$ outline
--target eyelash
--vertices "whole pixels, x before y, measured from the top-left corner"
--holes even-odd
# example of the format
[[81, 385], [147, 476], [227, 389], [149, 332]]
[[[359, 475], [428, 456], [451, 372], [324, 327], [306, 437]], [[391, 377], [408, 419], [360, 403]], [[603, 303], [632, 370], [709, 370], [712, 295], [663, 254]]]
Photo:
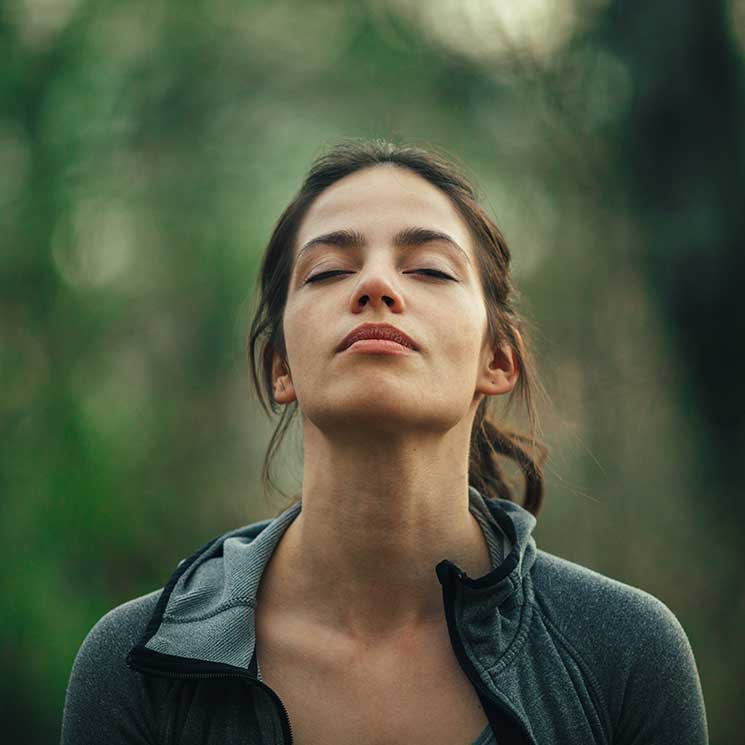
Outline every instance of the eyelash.
[[[342, 270], [329, 270], [331, 271], [321, 272], [308, 278], [305, 283], [312, 283], [336, 275], [348, 273]], [[438, 278], [455, 281], [452, 277], [438, 270], [428, 269], [415, 270], [415, 271]]]

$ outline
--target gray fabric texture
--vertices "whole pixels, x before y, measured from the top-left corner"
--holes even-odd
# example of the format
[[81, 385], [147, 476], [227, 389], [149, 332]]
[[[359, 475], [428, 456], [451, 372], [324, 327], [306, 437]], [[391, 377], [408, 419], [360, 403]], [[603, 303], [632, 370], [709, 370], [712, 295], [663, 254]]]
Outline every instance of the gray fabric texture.
[[[605, 743], [611, 745], [706, 745], [708, 738], [704, 699], [690, 642], [678, 619], [664, 603], [648, 593], [537, 548], [534, 537], [535, 517], [517, 504], [502, 499], [486, 500], [469, 486], [469, 506], [484, 531], [492, 561], [493, 571], [477, 579], [459, 573], [451, 613], [468, 664], [504, 725], [494, 732], [488, 726], [474, 742], [485, 745], [519, 742], [529, 745]], [[248, 672], [254, 655], [256, 593], [262, 572], [284, 531], [303, 506], [298, 502], [278, 516], [227, 532], [179, 563], [166, 586], [113, 608], [94, 625], [81, 645], [72, 668], [64, 707], [61, 742], [65, 745], [107, 742], [169, 745], [256, 744], [284, 743], [280, 710], [267, 687], [257, 679], [164, 677], [137, 668], [141, 658], [188, 664], [221, 663]]]

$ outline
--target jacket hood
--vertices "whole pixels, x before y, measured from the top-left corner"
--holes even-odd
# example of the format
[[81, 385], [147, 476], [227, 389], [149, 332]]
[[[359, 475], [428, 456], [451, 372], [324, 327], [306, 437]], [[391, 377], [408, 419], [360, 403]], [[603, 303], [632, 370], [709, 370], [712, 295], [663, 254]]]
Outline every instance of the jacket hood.
[[[300, 500], [274, 518], [261, 521], [230, 531], [210, 541], [189, 557], [181, 560], [163, 590], [143, 637], [126, 658], [129, 666], [142, 670], [135, 660], [160, 655], [183, 659], [176, 662], [197, 664], [201, 661], [228, 665], [246, 670], [251, 668], [255, 647], [255, 614], [257, 593], [262, 573], [285, 530], [303, 508]], [[509, 548], [503, 561], [482, 577], [471, 578], [446, 557], [433, 568], [442, 586], [446, 605], [459, 632], [459, 641], [480, 676], [490, 679], [516, 655], [526, 638], [532, 607], [532, 584], [525, 581], [536, 558], [536, 545], [532, 534], [537, 518], [518, 504], [502, 499], [484, 499], [476, 489], [469, 485], [469, 510], [480, 504], [492, 530], [508, 539], [503, 544]]]

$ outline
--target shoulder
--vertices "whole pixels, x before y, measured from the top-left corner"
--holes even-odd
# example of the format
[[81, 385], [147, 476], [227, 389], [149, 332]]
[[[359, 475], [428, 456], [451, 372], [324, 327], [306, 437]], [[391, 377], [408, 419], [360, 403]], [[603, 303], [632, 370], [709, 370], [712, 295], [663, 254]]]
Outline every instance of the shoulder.
[[[687, 634], [673, 611], [660, 599], [646, 591], [545, 551], [539, 549], [531, 574], [534, 590], [535, 608], [547, 632], [567, 653], [600, 690], [613, 721], [619, 725], [628, 719], [633, 707], [650, 712], [657, 706], [672, 706], [670, 692], [675, 690], [681, 706], [688, 701], [688, 710], [700, 716], [695, 725], [700, 729], [703, 718], [703, 702], [697, 668]], [[663, 699], [659, 695], [660, 689], [668, 692]]]
[[90, 629], [83, 640], [73, 663], [66, 693], [62, 727], [62, 743], [82, 743], [99, 741], [105, 735], [116, 733], [127, 733], [127, 742], [140, 743], [150, 742], [155, 721], [152, 706], [152, 683], [126, 665], [126, 655], [143, 634], [162, 590], [159, 589], [128, 601], [108, 611]]
[[532, 573], [536, 602], [542, 614], [558, 628], [573, 636], [580, 632], [590, 632], [595, 643], [602, 641], [604, 633], [612, 637], [614, 647], [618, 646], [620, 638], [638, 639], [647, 635], [659, 636], [662, 631], [677, 637], [683, 629], [673, 611], [659, 598], [640, 588], [610, 577], [592, 569], [539, 549]]
[[645, 590], [613, 578], [587, 567], [542, 550], [538, 549], [532, 573], [537, 600], [545, 612], [552, 616], [552, 620], [561, 625], [569, 618], [573, 623], [585, 619], [608, 615], [616, 618], [621, 611], [627, 622], [632, 619], [644, 626], [662, 621], [678, 623], [672, 612], [661, 600]]
[[94, 652], [103, 652], [107, 654], [121, 650], [128, 651], [141, 637], [153, 612], [162, 591], [162, 588], [127, 601], [106, 612], [92, 627], [83, 641], [80, 652], [87, 654]]

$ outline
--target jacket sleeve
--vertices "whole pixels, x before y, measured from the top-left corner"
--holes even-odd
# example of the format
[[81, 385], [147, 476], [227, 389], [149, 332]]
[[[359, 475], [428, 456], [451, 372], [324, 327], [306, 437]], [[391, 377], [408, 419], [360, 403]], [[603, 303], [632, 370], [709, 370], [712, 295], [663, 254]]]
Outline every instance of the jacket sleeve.
[[75, 658], [69, 680], [65, 699], [61, 735], [61, 745], [101, 745], [154, 745], [157, 741], [153, 701], [152, 683], [126, 665], [126, 655], [142, 634], [160, 593], [156, 591], [114, 608], [101, 618], [87, 634]]
[[628, 620], [630, 624], [638, 625], [631, 651], [633, 657], [626, 683], [620, 717], [613, 741], [614, 745], [708, 745], [708, 731], [702, 687], [692, 649], [686, 634], [676, 616], [661, 600], [647, 593], [643, 593], [644, 601], [639, 616]]

